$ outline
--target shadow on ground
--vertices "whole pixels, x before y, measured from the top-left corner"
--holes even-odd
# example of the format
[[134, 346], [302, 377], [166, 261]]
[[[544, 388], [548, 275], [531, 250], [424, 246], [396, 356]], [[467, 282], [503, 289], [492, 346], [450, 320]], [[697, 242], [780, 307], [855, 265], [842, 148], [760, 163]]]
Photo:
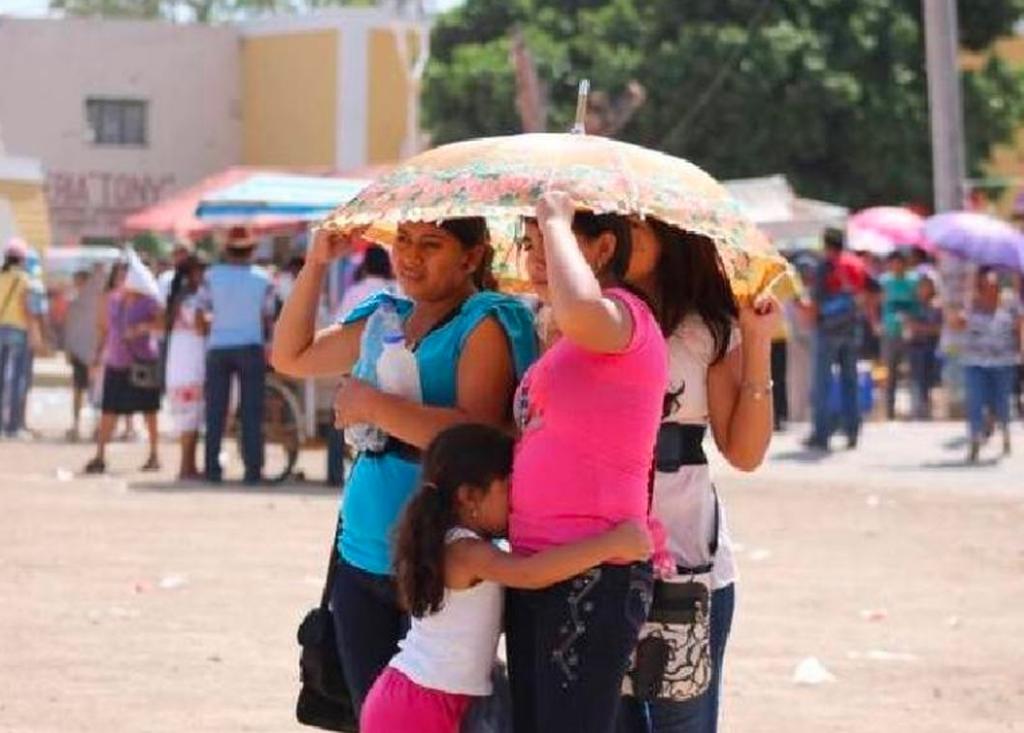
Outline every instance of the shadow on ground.
[[165, 479], [129, 480], [126, 484], [131, 491], [177, 494], [236, 494], [270, 496], [278, 495], [285, 496], [332, 496], [338, 494], [338, 487], [320, 482], [289, 481], [280, 483], [265, 482], [258, 485], [249, 485], [239, 481], [225, 481], [221, 483], [212, 483], [200, 481], [185, 481]]

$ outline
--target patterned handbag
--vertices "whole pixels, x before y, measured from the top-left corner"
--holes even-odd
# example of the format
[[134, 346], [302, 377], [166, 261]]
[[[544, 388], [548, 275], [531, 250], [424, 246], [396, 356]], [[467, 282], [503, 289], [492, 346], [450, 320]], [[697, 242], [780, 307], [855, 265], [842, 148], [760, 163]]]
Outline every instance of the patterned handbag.
[[713, 532], [709, 547], [711, 560], [708, 564], [694, 568], [677, 567], [676, 575], [669, 579], [655, 581], [653, 600], [648, 620], [641, 630], [638, 644], [623, 682], [622, 693], [646, 702], [657, 700], [686, 701], [700, 696], [709, 688], [713, 674], [710, 646], [710, 624], [712, 589], [711, 575], [718, 542], [719, 520], [718, 498], [716, 491]]

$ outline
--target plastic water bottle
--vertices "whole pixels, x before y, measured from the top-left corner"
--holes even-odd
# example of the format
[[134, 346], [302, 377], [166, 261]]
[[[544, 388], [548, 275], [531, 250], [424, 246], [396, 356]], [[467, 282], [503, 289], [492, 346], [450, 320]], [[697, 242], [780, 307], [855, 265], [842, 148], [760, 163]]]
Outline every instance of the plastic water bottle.
[[[380, 388], [381, 386], [378, 376], [378, 363], [384, 350], [385, 337], [402, 336], [402, 321], [392, 303], [385, 301], [367, 320], [361, 340], [360, 356], [353, 368], [352, 376]], [[369, 424], [360, 424], [347, 427], [345, 433], [346, 442], [355, 450], [377, 452], [383, 450], [386, 445], [388, 436], [376, 426]]]
[[385, 335], [383, 350], [377, 364], [378, 387], [383, 391], [416, 402], [422, 401], [419, 371], [415, 355], [405, 344], [404, 335], [400, 332]]

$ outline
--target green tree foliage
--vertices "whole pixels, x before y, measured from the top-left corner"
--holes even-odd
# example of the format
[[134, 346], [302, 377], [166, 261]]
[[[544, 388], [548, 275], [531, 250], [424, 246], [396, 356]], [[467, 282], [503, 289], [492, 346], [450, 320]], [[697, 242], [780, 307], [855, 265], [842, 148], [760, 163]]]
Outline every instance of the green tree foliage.
[[[931, 202], [931, 160], [921, 0], [467, 0], [463, 6], [442, 17], [435, 27], [423, 98], [425, 123], [436, 142], [518, 131], [509, 32], [520, 26], [548, 92], [550, 129], [566, 129], [572, 117], [578, 79], [590, 77], [595, 89], [618, 95], [632, 79], [644, 84], [648, 99], [619, 136], [685, 157], [723, 178], [783, 172], [803, 194], [860, 206], [868, 203]], [[993, 144], [1008, 140], [1024, 116], [1024, 75], [996, 60], [962, 77], [970, 172], [977, 175]], [[1024, 10], [1024, 0], [966, 0], [960, 4], [963, 45], [980, 49], [1007, 32]]]

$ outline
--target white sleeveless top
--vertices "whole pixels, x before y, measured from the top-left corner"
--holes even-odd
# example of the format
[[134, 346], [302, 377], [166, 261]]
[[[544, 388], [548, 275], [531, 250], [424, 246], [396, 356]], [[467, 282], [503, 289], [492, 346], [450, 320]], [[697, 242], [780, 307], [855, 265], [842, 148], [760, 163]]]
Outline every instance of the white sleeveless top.
[[[485, 697], [492, 692], [491, 672], [495, 660], [503, 613], [503, 586], [491, 581], [482, 581], [469, 588], [458, 590], [446, 589], [442, 607], [437, 613], [418, 618], [412, 618], [409, 632], [399, 644], [400, 650], [389, 664], [422, 687], [445, 692]], [[473, 531], [460, 527], [450, 529], [446, 537], [447, 544], [462, 539], [483, 539]]]
[[[709, 546], [714, 525], [715, 501], [709, 467], [705, 465], [682, 466], [676, 473], [657, 473], [655, 478], [653, 512], [666, 529], [669, 550], [679, 564], [689, 567], [700, 566], [710, 561]], [[668, 390], [677, 395], [666, 421], [691, 425], [708, 425], [707, 373], [714, 356], [714, 339], [699, 316], [690, 315], [668, 339], [670, 365]], [[723, 505], [719, 502], [718, 548], [711, 575], [713, 588], [718, 589], [733, 583], [736, 578], [732, 542]], [[741, 336], [735, 327], [730, 337], [729, 352], [739, 346]]]

